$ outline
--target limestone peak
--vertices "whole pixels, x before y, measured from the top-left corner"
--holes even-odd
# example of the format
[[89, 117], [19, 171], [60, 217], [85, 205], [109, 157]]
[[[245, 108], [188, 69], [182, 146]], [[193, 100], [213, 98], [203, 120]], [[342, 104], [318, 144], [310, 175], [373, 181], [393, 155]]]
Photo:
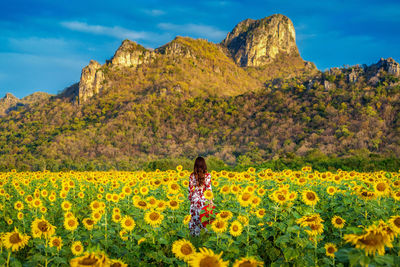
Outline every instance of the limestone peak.
[[244, 20], [236, 25], [233, 29], [220, 44], [228, 48], [234, 61], [240, 66], [244, 67], [249, 66], [261, 66], [272, 62], [281, 54], [298, 57], [299, 54], [295, 39], [295, 31], [292, 21], [287, 17], [281, 14], [275, 14], [258, 20], [248, 19]]

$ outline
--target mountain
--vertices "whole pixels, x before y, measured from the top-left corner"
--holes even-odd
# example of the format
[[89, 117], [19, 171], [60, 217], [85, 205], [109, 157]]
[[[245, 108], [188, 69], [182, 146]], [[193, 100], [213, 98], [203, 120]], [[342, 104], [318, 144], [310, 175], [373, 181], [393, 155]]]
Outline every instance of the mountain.
[[25, 98], [19, 99], [12, 94], [11, 93], [7, 93], [4, 97], [0, 99], [0, 117], [7, 115], [10, 111], [16, 109], [20, 106], [31, 105], [37, 102], [46, 100], [47, 99], [51, 96], [50, 94], [43, 92], [36, 92], [32, 94], [24, 97]]
[[4, 99], [7, 115], [0, 119], [0, 170], [19, 169], [23, 170], [102, 169], [135, 169], [164, 158], [192, 159], [198, 155], [209, 156], [229, 164], [253, 164], [277, 158], [316, 155], [320, 158], [354, 155], [400, 156], [400, 65], [391, 58], [378, 60], [377, 64], [336, 68], [321, 72], [312, 63], [302, 59], [295, 42], [295, 34], [292, 22], [284, 15], [276, 14], [259, 20], [248, 19], [241, 22], [218, 44], [205, 40], [179, 36], [157, 49], [147, 49], [134, 41], [124, 40], [113, 56], [103, 64], [93, 60], [82, 70], [80, 81], [71, 85], [58, 95], [45, 97], [26, 105], [18, 105], [18, 99], [9, 95]]

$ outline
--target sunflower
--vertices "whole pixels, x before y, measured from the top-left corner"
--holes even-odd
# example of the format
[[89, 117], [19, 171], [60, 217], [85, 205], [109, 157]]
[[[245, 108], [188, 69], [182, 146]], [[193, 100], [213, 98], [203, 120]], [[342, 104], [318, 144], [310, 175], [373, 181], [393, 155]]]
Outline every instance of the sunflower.
[[90, 218], [84, 218], [82, 222], [84, 226], [87, 230], [92, 230], [94, 225], [96, 222], [96, 221]]
[[262, 218], [263, 218], [266, 213], [266, 210], [263, 208], [259, 209], [256, 211], [256, 216], [261, 219]]
[[219, 212], [216, 217], [220, 219], [225, 221], [229, 221], [233, 216], [232, 212], [228, 210], [223, 210]]
[[27, 245], [28, 241], [30, 238], [30, 236], [20, 233], [17, 228], [14, 228], [14, 231], [10, 232], [4, 233], [1, 238], [2, 244], [5, 248], [10, 249], [13, 251], [17, 251]]
[[183, 222], [184, 225], [188, 225], [188, 223], [189, 223], [191, 219], [191, 215], [189, 214], [185, 216]]
[[204, 197], [209, 200], [212, 200], [214, 196], [213, 197], [213, 193], [212, 191], [207, 189], [207, 190], [204, 191]]
[[37, 218], [32, 222], [31, 226], [32, 232], [32, 236], [35, 238], [41, 238], [43, 234], [44, 238], [48, 238], [52, 236], [55, 232], [55, 229], [56, 227], [52, 225], [42, 216], [42, 218], [41, 219]]
[[242, 257], [242, 258], [237, 260], [234, 262], [232, 267], [260, 267], [264, 266], [264, 263], [261, 261], [256, 260], [254, 257], [250, 256], [246, 257]]
[[384, 181], [379, 181], [374, 183], [374, 189], [377, 195], [380, 196], [384, 196], [390, 193], [390, 188], [389, 184], [388, 184]]
[[214, 232], [218, 233], [222, 233], [226, 231], [227, 229], [228, 223], [225, 221], [217, 218], [217, 219], [212, 222], [211, 226]]
[[170, 183], [168, 185], [168, 191], [169, 193], [174, 195], [178, 193], [179, 193], [179, 192], [181, 188], [180, 188], [179, 184], [178, 184], [174, 182]]
[[318, 224], [324, 221], [325, 220], [322, 220], [319, 214], [312, 214], [310, 215], [306, 215], [296, 220], [296, 223], [303, 227], [310, 226], [308, 225], [314, 224]]
[[84, 249], [82, 245], [81, 241], [74, 241], [71, 246], [71, 250], [73, 254], [77, 256], [82, 254]]
[[340, 229], [343, 228], [346, 221], [342, 218], [339, 216], [334, 216], [331, 221], [333, 226], [336, 228]]
[[61, 249], [62, 245], [62, 241], [61, 237], [54, 236], [50, 238], [50, 242], [49, 243], [50, 247], [56, 247], [58, 251]]
[[103, 214], [98, 211], [94, 211], [96, 212], [92, 212], [91, 217], [93, 220], [97, 222], [97, 221], [101, 220], [102, 216], [102, 215]]
[[127, 241], [128, 240], [128, 236], [125, 236], [128, 234], [127, 230], [123, 229], [119, 232], [119, 234], [120, 238], [124, 241]]
[[92, 266], [113, 266], [110, 264], [108, 264], [109, 260], [106, 255], [102, 252], [85, 252], [83, 256], [77, 257], [70, 260], [70, 267]]
[[389, 220], [388, 222], [393, 230], [394, 231], [398, 234], [400, 234], [400, 216], [398, 215], [394, 216], [392, 216]]
[[137, 244], [139, 245], [147, 239], [143, 237], [144, 238], [141, 238], [139, 239]]
[[371, 225], [366, 229], [364, 234], [359, 235], [353, 234], [348, 234], [344, 235], [343, 239], [348, 243], [349, 242], [356, 246], [356, 248], [364, 249], [367, 256], [370, 254], [374, 255], [377, 251], [379, 255], [385, 255], [385, 246], [391, 248], [393, 247], [392, 242], [390, 235], [379, 226]]
[[77, 228], [79, 224], [77, 218], [74, 216], [70, 216], [72, 217], [65, 218], [64, 221], [64, 226], [66, 230], [73, 231]]
[[334, 195], [336, 192], [336, 188], [333, 186], [328, 186], [326, 190], [329, 195]]
[[335, 257], [334, 253], [338, 250], [335, 244], [331, 243], [326, 243], [324, 247], [326, 250], [326, 255], [333, 258], [334, 257]]
[[239, 195], [239, 199], [238, 200], [240, 204], [242, 207], [246, 207], [250, 205], [252, 200], [252, 194], [248, 193], [249, 192], [245, 192]]
[[145, 218], [144, 218], [146, 222], [147, 223], [154, 227], [156, 227], [161, 224], [165, 216], [156, 211], [149, 211], [145, 214]]
[[221, 254], [215, 254], [212, 250], [205, 248], [199, 248], [200, 252], [199, 252], [195, 254], [190, 258], [189, 262], [190, 266], [194, 267], [207, 266], [224, 267], [228, 267], [229, 262], [227, 261], [223, 261], [221, 258], [223, 252], [219, 253]]
[[137, 199], [135, 199], [134, 202], [134, 206], [140, 209], [145, 210], [149, 207], [148, 206], [147, 202], [139, 198]]
[[19, 211], [21, 211], [24, 207], [23, 203], [20, 201], [16, 201], [14, 204], [14, 208]]
[[149, 192], [149, 191], [148, 187], [144, 186], [142, 186], [139, 191], [141, 191], [139, 192], [143, 195], [147, 195]]
[[[145, 205], [149, 204], [148, 205], [153, 208], [157, 206], [158, 202], [158, 200], [153, 196], [151, 196], [147, 198], [146, 201], [147, 204]], [[143, 204], [144, 206], [144, 203]]]
[[257, 194], [260, 196], [264, 196], [266, 192], [267, 191], [263, 188], [261, 187], [257, 189]]
[[99, 201], [95, 200], [91, 202], [90, 207], [92, 210], [92, 211], [95, 210], [101, 209], [101, 205]]
[[230, 234], [233, 236], [237, 237], [237, 236], [241, 235], [242, 231], [243, 231], [243, 227], [241, 223], [237, 220], [236, 220], [232, 222], [230, 227], [229, 230]]
[[69, 201], [66, 200], [62, 202], [61, 205], [62, 209], [65, 211], [69, 211], [71, 209], [72, 205]]
[[246, 216], [240, 215], [239, 214], [238, 219], [244, 226], [247, 226], [249, 222], [249, 218]]
[[175, 201], [177, 200], [171, 199], [173, 200], [168, 201], [168, 205], [171, 210], [175, 210], [179, 209], [179, 202]]
[[185, 261], [186, 262], [188, 262], [191, 257], [196, 253], [196, 249], [195, 248], [191, 242], [185, 239], [179, 239], [181, 240], [176, 240], [172, 245], [172, 252], [174, 253], [175, 257]]
[[121, 219], [121, 224], [122, 228], [128, 231], [132, 231], [135, 228], [136, 224], [134, 220], [134, 219], [127, 215], [125, 216]]
[[315, 192], [310, 190], [307, 190], [302, 193], [302, 197], [303, 201], [306, 205], [313, 206], [319, 201], [319, 198]]
[[283, 205], [288, 199], [287, 200], [286, 195], [277, 191], [275, 191], [272, 196], [273, 196], [273, 200], [279, 204], [279, 205]]
[[33, 199], [31, 203], [33, 207], [38, 208], [42, 206], [42, 202], [41, 199], [37, 198], [36, 198], [34, 199]]
[[323, 227], [324, 227], [322, 223], [312, 223], [307, 226], [310, 227], [311, 230], [304, 230], [311, 236], [316, 236], [323, 233]]
[[220, 192], [220, 193], [225, 194], [231, 193], [230, 192], [230, 187], [227, 185], [225, 185], [221, 187]]
[[399, 201], [400, 201], [400, 191], [396, 191], [398, 192], [392, 192], [392, 196], [394, 200]]
[[120, 221], [122, 217], [120, 213], [113, 213], [112, 216], [112, 220], [116, 223], [120, 222]]
[[123, 260], [117, 259], [110, 259], [108, 262], [109, 265], [102, 265], [105, 266], [111, 266], [115, 267], [113, 266], [120, 267], [125, 267], [129, 266], [122, 261]]
[[156, 209], [160, 211], [162, 211], [166, 209], [167, 207], [167, 202], [163, 200], [159, 200], [157, 203]]

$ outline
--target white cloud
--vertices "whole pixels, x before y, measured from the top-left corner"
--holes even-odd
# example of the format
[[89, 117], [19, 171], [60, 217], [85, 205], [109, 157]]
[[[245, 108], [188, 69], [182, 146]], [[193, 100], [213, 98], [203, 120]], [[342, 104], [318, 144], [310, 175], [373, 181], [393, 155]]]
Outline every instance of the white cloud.
[[213, 26], [197, 24], [181, 24], [181, 25], [170, 23], [159, 23], [157, 26], [161, 29], [170, 31], [174, 31], [175, 33], [182, 34], [194, 35], [199, 37], [213, 39], [222, 39], [226, 36], [227, 32], [218, 29]]
[[143, 9], [142, 11], [148, 15], [155, 16], [160, 16], [165, 14], [166, 12], [162, 10], [158, 9]]
[[71, 30], [99, 35], [111, 36], [119, 39], [142, 40], [150, 40], [158, 37], [158, 35], [150, 32], [138, 31], [133, 31], [122, 27], [116, 26], [111, 27], [99, 25], [90, 25], [84, 22], [74, 21], [66, 21], [61, 23], [62, 26]]

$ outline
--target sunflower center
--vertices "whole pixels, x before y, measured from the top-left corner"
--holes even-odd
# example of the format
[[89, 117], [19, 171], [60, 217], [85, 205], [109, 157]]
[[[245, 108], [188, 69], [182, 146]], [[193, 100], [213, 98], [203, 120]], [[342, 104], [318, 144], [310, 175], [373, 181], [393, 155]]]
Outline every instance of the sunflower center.
[[343, 223], [342, 219], [340, 218], [336, 218], [336, 224], [340, 225], [341, 224]]
[[386, 187], [384, 183], [380, 183], [378, 184], [377, 185], [377, 190], [382, 192], [385, 191]]
[[360, 242], [368, 246], [375, 246], [382, 243], [383, 239], [383, 238], [382, 234], [374, 234], [372, 233], [360, 239]]
[[221, 218], [227, 218], [229, 216], [228, 212], [222, 212], [220, 215]]
[[179, 187], [175, 184], [172, 184], [171, 187], [173, 190], [177, 190], [178, 188]]
[[144, 207], [147, 205], [146, 202], [142, 201], [140, 201], [139, 200], [138, 205]]
[[202, 267], [209, 267], [220, 266], [218, 259], [214, 257], [210, 256], [207, 256], [202, 259], [201, 260], [199, 266]]
[[95, 257], [94, 255], [88, 255], [90, 256], [83, 258], [80, 262], [79, 260], [79, 264], [84, 265], [92, 266], [93, 265], [98, 261]]
[[152, 221], [155, 221], [159, 219], [160, 215], [158, 213], [154, 212], [152, 212], [149, 216]]
[[311, 192], [307, 192], [306, 196], [308, 200], [311, 200], [309, 201], [315, 200], [315, 194]]
[[76, 251], [80, 251], [81, 250], [81, 246], [80, 245], [76, 245], [75, 248]]
[[259, 210], [259, 215], [264, 215], [265, 214], [264, 210]]
[[245, 201], [249, 200], [251, 195], [248, 193], [244, 193], [242, 197], [243, 200]]
[[54, 239], [52, 243], [54, 247], [55, 245], [57, 248], [60, 244], [60, 241], [58, 239]]
[[75, 226], [75, 221], [71, 219], [71, 220], [68, 221], [68, 225], [71, 227]]
[[328, 250], [327, 248], [328, 253], [333, 254], [335, 251], [334, 247], [328, 247]]
[[319, 226], [316, 224], [311, 224], [310, 226], [311, 230], [316, 231], [314, 230], [318, 230]]
[[278, 198], [280, 201], [284, 201], [285, 199], [285, 197], [284, 196], [280, 194], [279, 196], [278, 194]]
[[170, 205], [174, 207], [177, 206], [177, 202], [173, 200], [173, 201], [170, 202]]
[[131, 226], [132, 225], [132, 221], [130, 220], [126, 220], [125, 223], [126, 226]]
[[43, 232], [46, 232], [48, 230], [48, 226], [46, 222], [41, 221], [41, 222], [38, 223], [38, 229]]
[[182, 254], [187, 255], [192, 254], [192, 248], [189, 246], [191, 245], [185, 244], [181, 246], [181, 250]]
[[400, 217], [397, 217], [393, 222], [396, 227], [400, 228]]
[[235, 230], [235, 232], [239, 230], [239, 227], [236, 225], [235, 224], [232, 228], [234, 232]]
[[14, 233], [10, 236], [9, 240], [11, 244], [17, 244], [22, 241], [18, 233]]
[[119, 263], [114, 263], [109, 267], [120, 267], [123, 266]]
[[223, 228], [225, 224], [223, 222], [219, 221], [216, 223], [216, 227], [220, 229], [221, 228]]
[[239, 264], [239, 267], [253, 267], [257, 265], [253, 264], [248, 260], [245, 261]]

